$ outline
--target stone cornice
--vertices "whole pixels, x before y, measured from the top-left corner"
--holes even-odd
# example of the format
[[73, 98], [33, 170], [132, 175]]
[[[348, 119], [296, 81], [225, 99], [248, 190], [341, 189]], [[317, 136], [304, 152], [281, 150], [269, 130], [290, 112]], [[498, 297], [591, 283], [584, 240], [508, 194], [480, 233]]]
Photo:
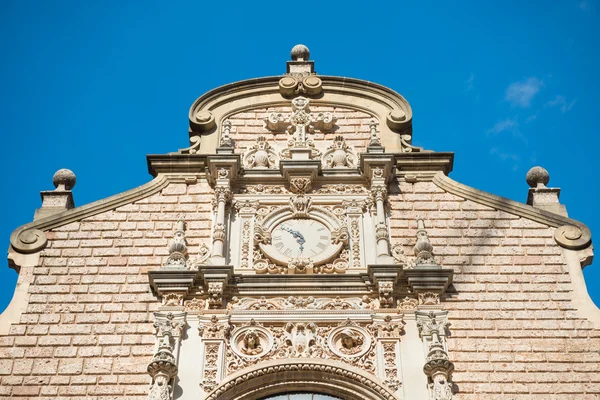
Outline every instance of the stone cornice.
[[532, 220], [549, 226], [558, 228], [555, 235], [555, 239], [559, 245], [565, 248], [573, 250], [579, 250], [587, 248], [591, 245], [591, 233], [588, 227], [579, 221], [553, 213], [535, 208], [529, 205], [495, 195], [476, 189], [470, 187], [453, 180], [440, 171], [433, 177], [433, 183], [442, 189], [448, 192], [471, 201]]
[[204, 173], [207, 165], [207, 155], [185, 154], [172, 154], [150, 154], [146, 156], [148, 168], [148, 172], [154, 177], [160, 174], [172, 174], [174, 173], [187, 174], [191, 173], [196, 174]]
[[157, 193], [168, 185], [171, 181], [185, 181], [185, 177], [178, 175], [170, 175], [162, 174], [146, 184], [122, 193], [75, 208], [43, 218], [21, 226], [15, 230], [11, 235], [10, 241], [12, 249], [20, 253], [33, 253], [43, 249], [47, 245], [46, 231], [99, 214], [136, 201]]

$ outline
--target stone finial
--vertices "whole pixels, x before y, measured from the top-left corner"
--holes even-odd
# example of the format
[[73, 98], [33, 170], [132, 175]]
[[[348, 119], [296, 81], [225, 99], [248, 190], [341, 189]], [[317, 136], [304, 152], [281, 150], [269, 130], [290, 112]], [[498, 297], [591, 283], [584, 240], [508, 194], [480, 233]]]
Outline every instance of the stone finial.
[[528, 192], [527, 204], [537, 208], [565, 216], [567, 216], [566, 207], [559, 202], [560, 188], [549, 188], [546, 186], [549, 182], [550, 178], [548, 171], [540, 166], [535, 166], [529, 170], [526, 176], [526, 180], [530, 188]]
[[171, 241], [168, 246], [169, 256], [164, 266], [172, 268], [183, 268], [187, 267], [188, 254], [187, 251], [187, 243], [185, 237], [185, 222], [180, 218], [176, 223], [176, 225], [173, 239]]
[[309, 49], [301, 43], [292, 48], [291, 53], [291, 61], [287, 61], [287, 76], [280, 80], [280, 89], [282, 94], [287, 95], [304, 93], [309, 94], [318, 94], [321, 90], [321, 80], [315, 76], [314, 65], [314, 61], [309, 61], [310, 53]]
[[526, 175], [526, 180], [530, 187], [535, 188], [544, 188], [549, 182], [550, 178], [549, 174], [547, 170], [539, 166], [535, 166], [528, 171]]
[[422, 219], [418, 219], [417, 222], [418, 228], [417, 235], [417, 239], [416, 243], [414, 247], [414, 253], [416, 257], [416, 266], [425, 265], [436, 265], [435, 261], [433, 257], [433, 247], [429, 240], [428, 235], [425, 229], [424, 222]]
[[76, 183], [76, 176], [71, 170], [63, 168], [59, 170], [54, 174], [53, 179], [53, 183], [57, 191], [58, 190], [72, 190]]
[[60, 169], [53, 175], [53, 183], [55, 187], [55, 190], [49, 191], [41, 191], [40, 194], [42, 198], [42, 204], [41, 208], [37, 209], [34, 215], [34, 220], [42, 218], [74, 208], [74, 202], [71, 190], [76, 185], [76, 176], [70, 169]]
[[291, 59], [294, 61], [308, 61], [310, 56], [310, 52], [309, 50], [305, 45], [301, 44], [297, 44], [292, 48], [291, 53]]

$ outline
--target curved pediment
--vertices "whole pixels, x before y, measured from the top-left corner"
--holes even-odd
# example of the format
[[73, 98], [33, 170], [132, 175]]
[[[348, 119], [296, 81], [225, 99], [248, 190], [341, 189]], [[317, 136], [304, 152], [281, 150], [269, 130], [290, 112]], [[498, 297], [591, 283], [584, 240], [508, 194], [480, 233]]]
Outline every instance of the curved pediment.
[[[342, 134], [348, 140], [355, 140], [357, 150], [368, 146], [373, 124], [375, 126], [382, 145], [389, 152], [408, 152], [420, 150], [412, 147], [412, 110], [406, 99], [396, 92], [388, 88], [371, 82], [350, 78], [330, 76], [320, 76], [314, 73], [313, 61], [288, 61], [288, 72], [282, 76], [277, 76], [246, 80], [222, 86], [206, 93], [195, 101], [189, 110], [190, 140], [190, 148], [180, 150], [180, 153], [201, 154], [214, 153], [221, 144], [222, 137], [230, 134], [234, 144], [238, 141], [242, 142], [253, 135], [265, 135], [268, 139], [272, 132], [265, 122], [270, 113], [280, 113], [284, 118], [291, 113], [293, 107], [292, 102], [299, 97], [306, 98], [310, 102], [309, 109], [311, 113], [332, 113], [339, 121], [325, 133]], [[281, 138], [270, 137], [276, 141]]]

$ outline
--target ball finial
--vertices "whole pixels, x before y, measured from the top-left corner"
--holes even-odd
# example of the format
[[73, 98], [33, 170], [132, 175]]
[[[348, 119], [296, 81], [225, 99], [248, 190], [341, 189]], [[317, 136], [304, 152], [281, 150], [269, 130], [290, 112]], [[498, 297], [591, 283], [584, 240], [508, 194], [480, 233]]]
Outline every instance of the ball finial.
[[308, 61], [310, 56], [310, 52], [309, 50], [305, 45], [301, 44], [297, 44], [292, 48], [291, 53], [291, 59], [294, 61]]
[[53, 183], [56, 188], [60, 190], [71, 190], [75, 186], [76, 182], [76, 177], [74, 173], [68, 169], [60, 169], [54, 174], [53, 179]]
[[545, 187], [549, 182], [550, 178], [549, 174], [547, 170], [539, 166], [535, 166], [528, 171], [526, 175], [526, 180], [530, 187], [534, 188], [539, 187]]

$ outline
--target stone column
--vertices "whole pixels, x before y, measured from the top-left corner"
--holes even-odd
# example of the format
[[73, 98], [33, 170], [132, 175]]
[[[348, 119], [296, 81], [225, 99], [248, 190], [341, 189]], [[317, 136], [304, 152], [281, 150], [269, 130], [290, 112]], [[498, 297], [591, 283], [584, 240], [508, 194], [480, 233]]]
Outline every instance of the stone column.
[[211, 264], [216, 265], [225, 265], [225, 253], [224, 253], [226, 237], [225, 220], [226, 210], [226, 206], [231, 200], [231, 190], [229, 176], [229, 169], [222, 168], [217, 171], [218, 174], [214, 191], [215, 193], [213, 204], [216, 210], [216, 218], [213, 230], [213, 247], [212, 251]]
[[178, 371], [177, 362], [181, 337], [185, 321], [185, 312], [178, 312], [160, 313], [155, 313], [155, 321], [154, 325], [157, 343], [155, 352], [152, 360], [148, 366], [148, 372], [152, 378], [152, 382], [148, 398], [150, 400], [164, 400], [173, 398], [173, 384]]
[[227, 316], [218, 317], [214, 314], [209, 321], [201, 321], [199, 327], [199, 333], [202, 338], [203, 357], [199, 359], [200, 363], [201, 379], [200, 387], [207, 393], [211, 391], [221, 382], [225, 375], [226, 341], [229, 337], [230, 331], [230, 327]]
[[452, 374], [454, 370], [454, 365], [449, 359], [446, 343], [446, 331], [448, 326], [447, 317], [448, 311], [417, 311], [416, 315], [419, 334], [423, 342], [426, 356], [423, 372], [427, 375], [429, 383], [428, 386], [431, 400], [451, 400], [453, 396], [452, 389]]
[[389, 239], [388, 228], [386, 222], [384, 203], [387, 197], [387, 186], [383, 168], [376, 167], [372, 169], [371, 191], [376, 207], [376, 227], [377, 255], [377, 259], [388, 261], [391, 259], [389, 251]]

